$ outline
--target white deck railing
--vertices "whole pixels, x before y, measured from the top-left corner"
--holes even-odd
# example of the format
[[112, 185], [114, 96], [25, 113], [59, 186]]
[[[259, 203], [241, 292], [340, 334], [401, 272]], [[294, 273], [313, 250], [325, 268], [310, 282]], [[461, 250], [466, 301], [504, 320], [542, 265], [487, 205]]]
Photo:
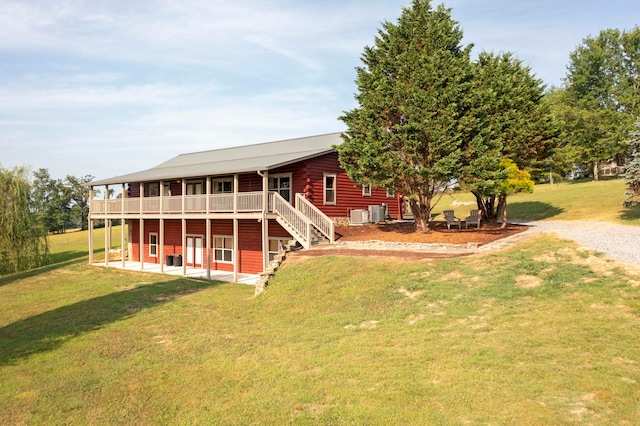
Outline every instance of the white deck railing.
[[207, 211], [207, 195], [167, 196], [163, 197], [121, 198], [106, 200], [93, 199], [90, 204], [91, 213], [100, 215], [107, 214], [173, 214], [188, 213], [204, 213], [261, 212], [263, 208], [263, 194], [260, 190], [255, 192], [243, 192], [235, 194], [219, 194], [209, 195], [209, 207]]
[[[106, 215], [159, 214], [236, 213], [242, 213], [263, 212], [263, 191], [229, 194], [196, 195], [152, 197], [99, 200], [95, 199], [90, 201], [90, 211], [92, 215]], [[300, 243], [308, 249], [311, 239], [311, 226], [315, 227], [333, 243], [334, 239], [334, 222], [300, 194], [296, 194], [294, 207], [276, 192], [270, 192], [268, 198], [268, 207], [267, 212], [278, 214], [284, 226], [295, 232]]]
[[298, 241], [306, 248], [310, 248], [311, 234], [311, 221], [298, 210], [277, 193], [274, 192], [269, 194], [272, 199], [273, 210], [286, 224], [290, 228], [298, 234]]
[[310, 219], [311, 223], [323, 234], [329, 239], [331, 243], [334, 243], [335, 226], [333, 221], [314, 205], [305, 198], [304, 194], [298, 193], [295, 199], [295, 208], [301, 212], [305, 216]]

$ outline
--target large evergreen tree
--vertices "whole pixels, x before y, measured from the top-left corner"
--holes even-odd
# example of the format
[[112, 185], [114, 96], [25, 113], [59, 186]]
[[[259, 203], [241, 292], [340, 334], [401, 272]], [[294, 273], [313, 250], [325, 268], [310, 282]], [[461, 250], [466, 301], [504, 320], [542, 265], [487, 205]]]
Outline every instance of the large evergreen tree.
[[25, 270], [40, 266], [45, 263], [48, 252], [46, 232], [32, 212], [33, 205], [31, 197], [31, 187], [28, 170], [24, 168], [4, 169], [0, 167], [0, 274], [8, 273]]
[[556, 128], [548, 105], [542, 102], [544, 94], [544, 86], [521, 61], [509, 53], [498, 55], [482, 52], [474, 65], [476, 85], [482, 103], [475, 109], [478, 116], [477, 123], [481, 124], [464, 153], [464, 165], [459, 181], [476, 196], [478, 207], [483, 213], [485, 220], [497, 220], [499, 212], [505, 210], [506, 198], [509, 193], [502, 190], [506, 181], [513, 173], [511, 165], [506, 167], [505, 159], [511, 160], [518, 171], [535, 168], [548, 156], [555, 143]]
[[414, 0], [411, 6], [404, 9], [397, 23], [384, 22], [373, 47], [366, 47], [362, 59], [364, 66], [357, 68], [357, 100], [360, 106], [346, 113], [340, 118], [349, 126], [343, 137], [345, 142], [338, 148], [341, 164], [351, 178], [359, 183], [388, 188], [404, 194], [420, 229], [426, 232], [434, 200], [441, 196], [449, 181], [459, 174], [464, 151], [478, 126], [477, 117], [473, 110], [477, 102], [470, 56], [471, 46], [461, 46], [462, 32], [456, 22], [452, 20], [450, 10], [441, 5], [433, 10], [429, 0]]

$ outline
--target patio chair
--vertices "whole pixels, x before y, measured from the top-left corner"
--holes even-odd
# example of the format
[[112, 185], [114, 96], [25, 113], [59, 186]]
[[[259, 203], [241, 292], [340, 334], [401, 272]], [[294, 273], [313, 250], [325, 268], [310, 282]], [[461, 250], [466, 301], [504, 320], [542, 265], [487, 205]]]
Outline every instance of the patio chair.
[[482, 217], [479, 210], [471, 210], [470, 212], [470, 216], [466, 217], [465, 220], [465, 225], [467, 229], [469, 225], [470, 224], [475, 224], [478, 229], [481, 225], [481, 223]]
[[461, 229], [461, 219], [455, 217], [454, 212], [453, 210], [447, 210], [443, 211], [444, 216], [447, 223], [447, 228], [451, 230], [451, 225], [458, 226], [459, 229]]

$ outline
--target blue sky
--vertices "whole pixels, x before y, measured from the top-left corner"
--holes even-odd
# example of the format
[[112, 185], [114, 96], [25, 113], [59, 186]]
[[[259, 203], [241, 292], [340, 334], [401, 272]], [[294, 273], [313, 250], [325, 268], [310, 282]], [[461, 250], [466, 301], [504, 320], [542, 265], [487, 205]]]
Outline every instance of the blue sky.
[[[395, 22], [410, 0], [336, 0], [314, 1], [292, 0], [148, 0], [0, 0], [0, 165], [6, 168], [21, 165], [48, 169], [53, 177], [92, 175], [104, 178], [152, 167], [180, 153], [212, 149], [345, 130], [338, 118], [342, 111], [355, 107], [355, 70], [365, 45], [371, 45], [383, 20]], [[561, 85], [571, 51], [587, 36], [606, 28], [630, 29], [640, 24], [640, 2], [636, 0], [450, 0], [445, 3], [465, 33], [464, 43], [474, 43], [474, 51], [513, 52], [548, 85]]]

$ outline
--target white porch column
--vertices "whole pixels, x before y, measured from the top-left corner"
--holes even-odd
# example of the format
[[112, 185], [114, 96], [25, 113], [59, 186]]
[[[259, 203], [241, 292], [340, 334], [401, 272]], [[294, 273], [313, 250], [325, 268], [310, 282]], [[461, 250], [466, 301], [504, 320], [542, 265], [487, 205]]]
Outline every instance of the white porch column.
[[[182, 272], [183, 276], [186, 276], [186, 266], [187, 260], [186, 245], [186, 219], [182, 217], [182, 229], [181, 233], [182, 249]], [[184, 201], [184, 196], [183, 199]]]
[[89, 193], [89, 206], [90, 208], [88, 220], [88, 229], [89, 251], [89, 265], [93, 264], [94, 258], [94, 252], [93, 229], [93, 220], [91, 216], [92, 205], [94, 197], [94, 191], [93, 186], [90, 186]]
[[165, 260], [164, 255], [164, 220], [162, 216], [164, 208], [164, 182], [162, 179], [159, 184], [160, 188], [159, 189], [160, 205], [159, 212], [160, 216], [159, 223], [159, 251], [160, 269], [161, 273], [164, 272], [164, 265]]
[[233, 262], [234, 282], [238, 282], [239, 262], [239, 250], [238, 245], [239, 237], [238, 239], [239, 229], [239, 222], [237, 218], [233, 218], [233, 245], [234, 249], [233, 258]]
[[141, 217], [139, 221], [140, 226], [139, 233], [139, 250], [140, 270], [143, 271], [144, 269], [144, 219]]
[[161, 217], [159, 220], [159, 243], [160, 247], [159, 251], [160, 261], [160, 270], [162, 274], [164, 271], [164, 265], [165, 260], [164, 253], [164, 219]]
[[184, 217], [186, 210], [186, 179], [183, 177], [181, 186], [182, 198], [182, 228], [181, 232], [182, 256], [182, 272], [183, 276], [186, 276], [186, 263], [187, 259], [186, 246], [186, 220]]
[[110, 237], [110, 225], [111, 221], [108, 217], [109, 211], [108, 203], [109, 197], [109, 185], [105, 185], [105, 193], [104, 197], [105, 203], [105, 217], [104, 221], [105, 243], [104, 253], [105, 259], [105, 266], [108, 266], [109, 262]]
[[268, 247], [268, 221], [267, 214], [269, 206], [268, 179], [268, 171], [265, 171], [263, 177], [263, 198], [262, 221], [262, 247], [263, 267], [263, 271], [267, 270], [269, 264]]
[[206, 207], [207, 217], [205, 221], [206, 225], [206, 235], [205, 239], [206, 255], [207, 258], [206, 263], [207, 275], [207, 279], [211, 280], [211, 220], [209, 216], [210, 212], [210, 206], [211, 184], [211, 177], [207, 177], [206, 184]]
[[[239, 230], [239, 225], [237, 217], [234, 217], [233, 222], [233, 263], [234, 281], [238, 282], [239, 262], [239, 236], [238, 238]], [[233, 206], [233, 210], [234, 214], [238, 214], [238, 201], [239, 179], [238, 174], [234, 174], [233, 184], [234, 190]]]
[[123, 182], [122, 186], [121, 205], [122, 203], [121, 209], [122, 213], [121, 220], [121, 256], [122, 268], [124, 269], [126, 264], [125, 249], [125, 213], [126, 191], [125, 185]]

